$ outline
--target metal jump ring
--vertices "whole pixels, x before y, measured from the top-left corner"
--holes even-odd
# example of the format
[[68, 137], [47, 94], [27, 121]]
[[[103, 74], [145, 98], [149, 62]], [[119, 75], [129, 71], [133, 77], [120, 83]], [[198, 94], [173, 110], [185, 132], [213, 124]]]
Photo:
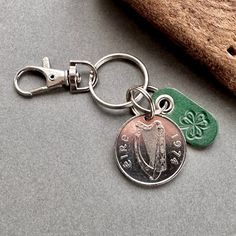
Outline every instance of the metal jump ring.
[[[149, 115], [147, 115], [148, 120], [149, 119], [152, 119], [155, 115], [155, 109], [156, 111], [154, 100], [153, 102], [152, 98], [148, 92], [141, 87], [133, 87], [135, 88], [131, 88], [127, 90], [127, 94], [129, 97], [128, 93], [129, 95], [130, 93], [130, 99], [133, 105], [133, 107], [131, 107], [137, 111], [136, 107], [138, 108], [142, 107], [135, 101], [134, 95], [134, 91], [137, 91], [143, 94], [141, 95], [145, 95], [144, 96], [148, 101], [150, 105], [150, 110], [145, 109], [147, 112], [144, 113]], [[142, 108], [143, 109], [144, 111], [144, 108]]]
[[[174, 102], [173, 98], [169, 95], [165, 94], [158, 96], [156, 100], [154, 101], [155, 103], [155, 105], [159, 111], [160, 109], [161, 111], [159, 114], [161, 113], [166, 114], [172, 111], [174, 107]], [[164, 101], [165, 101], [164, 105], [165, 106], [161, 107], [161, 102]]]
[[[132, 94], [127, 91], [126, 96], [126, 100], [128, 101], [133, 100], [133, 102], [135, 106], [132, 106], [131, 109], [135, 115], [139, 115], [140, 113], [137, 109], [137, 108], [143, 112], [146, 113], [151, 112], [150, 109], [147, 109], [138, 104], [137, 100], [138, 99], [134, 98], [134, 94]], [[153, 86], [148, 86], [146, 91], [154, 93], [152, 92], [154, 92], [159, 89]]]
[[[143, 74], [144, 78], [144, 82], [142, 86], [143, 90], [146, 90], [148, 85], [149, 78], [147, 70], [144, 64], [137, 58], [131, 55], [122, 53], [113, 53], [115, 54], [110, 54], [100, 59], [95, 65], [96, 70], [98, 71], [99, 68], [104, 64], [110, 61], [118, 59], [127, 60], [133, 62], [135, 65], [139, 67], [139, 68]], [[92, 85], [92, 78], [90, 78], [89, 83], [89, 87], [92, 97], [100, 104], [108, 108], [115, 109], [123, 109], [129, 107], [130, 107], [133, 105], [132, 101], [124, 102], [126, 103], [117, 104], [113, 104], [106, 102], [97, 96]], [[144, 95], [140, 94], [134, 99], [137, 101], [139, 101], [143, 96]]]
[[[160, 95], [156, 101], [154, 101], [156, 109], [155, 113], [156, 115], [161, 114], [165, 114], [169, 112], [173, 109], [174, 105], [174, 102], [172, 97], [168, 95]], [[127, 101], [132, 100], [135, 106], [132, 106], [131, 108], [132, 112], [136, 115], [140, 115], [140, 113], [138, 110], [138, 109], [145, 113], [150, 112], [152, 111], [149, 109], [147, 109], [138, 104], [131, 96], [135, 96], [132, 94], [127, 92], [127, 97], [126, 95]], [[148, 86], [147, 89], [148, 92], [154, 92], [158, 90], [159, 89], [153, 86]], [[161, 107], [160, 104], [160, 103], [162, 100], [166, 100], [164, 104], [165, 105]]]

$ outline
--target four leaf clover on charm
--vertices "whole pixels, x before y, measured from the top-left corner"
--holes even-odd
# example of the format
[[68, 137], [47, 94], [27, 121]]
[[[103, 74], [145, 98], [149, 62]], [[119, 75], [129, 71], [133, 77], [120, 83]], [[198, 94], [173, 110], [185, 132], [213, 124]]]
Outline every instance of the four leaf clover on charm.
[[201, 139], [204, 134], [204, 129], [205, 131], [208, 127], [209, 129], [209, 122], [205, 113], [204, 112], [200, 112], [196, 113], [193, 111], [191, 111], [189, 110], [185, 112], [184, 116], [180, 117], [181, 129], [184, 130], [185, 130], [186, 136], [189, 140], [197, 139]]

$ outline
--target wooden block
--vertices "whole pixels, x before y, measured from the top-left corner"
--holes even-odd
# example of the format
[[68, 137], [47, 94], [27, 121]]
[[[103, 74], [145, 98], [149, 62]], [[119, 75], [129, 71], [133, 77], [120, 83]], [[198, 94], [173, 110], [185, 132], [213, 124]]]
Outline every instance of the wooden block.
[[193, 57], [206, 65], [216, 78], [229, 88], [236, 95], [236, 0], [124, 0], [127, 2], [138, 12], [152, 23], [159, 29], [175, 42], [180, 45]]

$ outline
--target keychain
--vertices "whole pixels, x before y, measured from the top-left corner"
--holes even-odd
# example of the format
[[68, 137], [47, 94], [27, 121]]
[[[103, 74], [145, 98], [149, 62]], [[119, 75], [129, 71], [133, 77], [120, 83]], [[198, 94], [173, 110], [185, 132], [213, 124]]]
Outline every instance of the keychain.
[[[205, 146], [212, 142], [216, 135], [217, 131], [217, 124], [212, 115], [192, 101], [176, 90], [170, 88], [160, 89], [148, 86], [149, 78], [147, 70], [144, 64], [138, 59], [132, 55], [121, 53], [114, 53], [106, 56], [100, 59], [94, 66], [89, 61], [70, 61], [69, 69], [65, 71], [51, 69], [48, 58], [43, 59], [43, 67], [28, 66], [21, 69], [16, 75], [14, 79], [14, 85], [18, 93], [24, 96], [31, 96], [45, 92], [54, 88], [63, 87], [69, 87], [71, 93], [77, 93], [89, 91], [95, 101], [101, 105], [111, 109], [121, 109], [130, 108], [136, 116], [129, 119], [121, 128], [117, 136], [115, 144], [115, 155], [118, 166], [122, 173], [131, 180], [137, 183], [148, 186], [157, 186], [168, 182], [177, 176], [184, 166], [186, 155], [186, 143], [185, 138], [190, 144], [198, 146]], [[123, 60], [130, 61], [139, 68], [143, 75], [144, 81], [142, 85], [128, 89], [126, 96], [127, 102], [119, 104], [112, 104], [103, 100], [96, 95], [94, 88], [97, 84], [98, 80], [98, 71], [100, 67], [111, 60]], [[25, 91], [20, 88], [18, 84], [24, 72], [36, 71], [42, 74], [46, 80], [46, 85], [37, 89], [29, 91]], [[81, 78], [78, 67], [80, 64], [87, 65], [90, 69], [89, 86], [85, 87], [80, 87]], [[148, 102], [150, 109], [145, 108], [139, 104], [144, 97]], [[149, 92], [153, 93], [152, 98]], [[184, 105], [180, 102], [184, 102]]]

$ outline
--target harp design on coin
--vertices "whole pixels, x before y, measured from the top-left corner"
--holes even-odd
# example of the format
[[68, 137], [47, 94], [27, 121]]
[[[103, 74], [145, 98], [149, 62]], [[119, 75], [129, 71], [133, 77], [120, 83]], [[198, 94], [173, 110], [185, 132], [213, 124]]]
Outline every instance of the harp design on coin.
[[148, 176], [150, 180], [156, 180], [160, 177], [161, 173], [167, 170], [166, 153], [165, 129], [161, 122], [162, 121], [155, 121], [149, 125], [143, 123], [139, 121], [136, 124], [137, 132], [134, 141], [134, 147], [135, 155], [139, 164], [141, 168]]

